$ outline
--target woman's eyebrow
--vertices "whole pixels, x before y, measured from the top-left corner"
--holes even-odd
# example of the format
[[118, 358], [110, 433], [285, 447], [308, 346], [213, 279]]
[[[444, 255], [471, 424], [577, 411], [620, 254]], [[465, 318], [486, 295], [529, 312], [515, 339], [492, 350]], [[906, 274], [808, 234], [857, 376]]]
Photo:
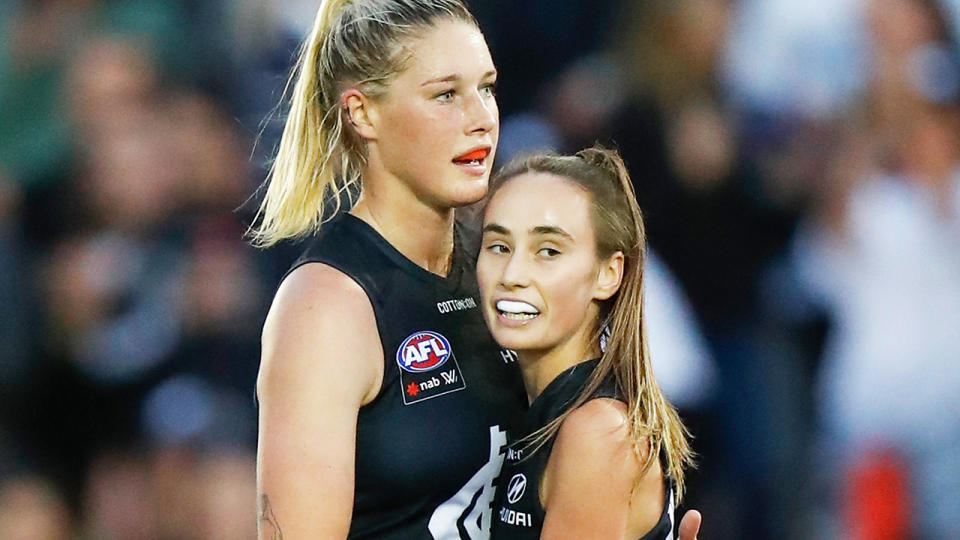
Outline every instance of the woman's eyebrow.
[[563, 237], [568, 240], [572, 241], [574, 240], [573, 236], [561, 228], [554, 226], [536, 226], [530, 230], [531, 233], [537, 235], [555, 235]]
[[445, 76], [439, 77], [425, 81], [420, 86], [427, 86], [431, 84], [443, 83], [448, 82], [452, 82], [460, 80], [463, 77], [460, 74], [456, 73]]
[[482, 232], [486, 233], [490, 232], [505, 235], [509, 235], [510, 231], [505, 227], [499, 224], [495, 223], [489, 223], [483, 227]]
[[[460, 81], [463, 77], [463, 75], [459, 73], [453, 73], [448, 75], [434, 78], [421, 83], [421, 86], [427, 86], [433, 84], [452, 82]], [[486, 79], [496, 78], [497, 74], [496, 70], [490, 70], [481, 77], [481, 80], [488, 80]]]

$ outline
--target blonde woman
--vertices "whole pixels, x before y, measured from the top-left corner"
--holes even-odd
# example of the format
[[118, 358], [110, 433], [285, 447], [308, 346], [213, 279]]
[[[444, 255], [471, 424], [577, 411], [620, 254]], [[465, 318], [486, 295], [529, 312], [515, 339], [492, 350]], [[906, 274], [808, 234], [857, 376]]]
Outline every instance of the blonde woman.
[[493, 182], [491, 198], [485, 212], [482, 245], [477, 268], [484, 316], [497, 343], [516, 352], [531, 405], [518, 441], [511, 445], [499, 479], [492, 539], [575, 538], [637, 538], [662, 540], [674, 538], [673, 506], [683, 493], [685, 468], [692, 464], [688, 436], [674, 409], [665, 400], [653, 376], [645, 340], [642, 293], [645, 240], [642, 219], [626, 169], [616, 152], [596, 147], [571, 156], [537, 155], [508, 164]]
[[308, 237], [307, 248], [280, 285], [265, 324], [257, 389], [260, 406], [257, 469], [260, 538], [487, 538], [492, 520], [493, 482], [502, 462], [507, 433], [527, 406], [514, 356], [494, 344], [482, 320], [475, 278], [475, 248], [454, 218], [454, 209], [484, 197], [498, 137], [498, 109], [493, 91], [497, 73], [476, 22], [460, 0], [324, 0], [299, 59], [290, 112], [253, 235], [256, 244], [267, 247], [285, 239]]

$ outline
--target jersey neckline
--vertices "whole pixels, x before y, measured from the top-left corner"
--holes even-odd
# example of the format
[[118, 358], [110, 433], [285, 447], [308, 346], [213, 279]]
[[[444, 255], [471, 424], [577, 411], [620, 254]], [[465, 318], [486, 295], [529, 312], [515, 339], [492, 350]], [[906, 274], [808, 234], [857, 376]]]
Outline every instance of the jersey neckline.
[[450, 291], [454, 291], [460, 288], [465, 272], [465, 258], [463, 252], [463, 243], [460, 237], [461, 233], [459, 224], [455, 221], [454, 228], [454, 245], [450, 269], [447, 276], [442, 276], [429, 271], [414, 262], [403, 254], [366, 221], [350, 213], [344, 213], [344, 222], [349, 223], [378, 246], [382, 252], [410, 276], [425, 282], [438, 285]]
[[[527, 413], [538, 417], [541, 411], [548, 412], [554, 409], [557, 400], [562, 398], [568, 388], [582, 388], [586, 380], [594, 370], [599, 363], [599, 357], [574, 364], [563, 371], [552, 380], [546, 386], [530, 405]], [[579, 397], [580, 391], [559, 405], [564, 408]]]

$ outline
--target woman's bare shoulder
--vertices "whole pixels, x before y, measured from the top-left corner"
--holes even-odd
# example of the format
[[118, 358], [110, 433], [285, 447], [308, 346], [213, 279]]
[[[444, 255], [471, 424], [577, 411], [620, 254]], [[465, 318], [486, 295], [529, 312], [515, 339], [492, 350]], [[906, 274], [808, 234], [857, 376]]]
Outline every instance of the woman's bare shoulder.
[[361, 286], [345, 273], [323, 263], [307, 263], [293, 270], [279, 286], [263, 327], [261, 365], [258, 381], [258, 394], [270, 379], [288, 379], [287, 373], [294, 377], [337, 373], [339, 381], [363, 388], [364, 403], [376, 392], [382, 372], [382, 351], [377, 330], [375, 315], [370, 300]]
[[561, 426], [558, 438], [566, 432], [566, 438], [577, 440], [584, 438], [597, 439], [602, 443], [611, 441], [626, 440], [629, 436], [629, 418], [626, 404], [619, 400], [611, 398], [595, 398], [589, 400], [569, 413]]
[[568, 414], [561, 425], [548, 460], [540, 488], [541, 502], [547, 511], [542, 538], [606, 537], [618, 537], [623, 535], [629, 521], [631, 493], [633, 482], [639, 469], [629, 441], [629, 429], [625, 404], [616, 400], [600, 398], [590, 400]]

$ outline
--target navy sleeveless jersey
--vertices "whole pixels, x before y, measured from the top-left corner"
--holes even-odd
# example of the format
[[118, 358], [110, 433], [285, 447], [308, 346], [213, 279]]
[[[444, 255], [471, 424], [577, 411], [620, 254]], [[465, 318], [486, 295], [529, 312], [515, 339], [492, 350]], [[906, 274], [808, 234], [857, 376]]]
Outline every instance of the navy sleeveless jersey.
[[[566, 411], [580, 395], [599, 360], [592, 360], [575, 365], [556, 377], [533, 402], [525, 415], [524, 426], [512, 439], [498, 482], [501, 487], [497, 491], [494, 505], [496, 512], [491, 533], [491, 540], [516, 540], [539, 539], [546, 514], [539, 497], [539, 488], [555, 439], [551, 438], [536, 450], [524, 448], [527, 442], [523, 438], [548, 424]], [[658, 522], [641, 540], [673, 540], [673, 505], [672, 488], [665, 490], [664, 510]], [[592, 394], [592, 398], [606, 398], [623, 399], [612, 380], [607, 380]], [[525, 452], [531, 452], [525, 457]]]
[[[458, 224], [452, 264], [448, 277], [437, 276], [408, 260], [363, 220], [345, 213], [323, 227], [290, 270], [308, 263], [324, 263], [346, 274], [363, 288], [372, 305], [385, 358], [382, 387], [373, 401], [359, 409], [356, 445], [355, 495], [349, 538], [406, 539], [488, 538], [491, 521], [494, 483], [502, 463], [509, 429], [520, 422], [527, 403], [521, 377], [513, 355], [500, 349], [491, 338], [481, 315], [475, 272], [476, 247]], [[343, 369], [350, 369], [350, 357], [342, 358]]]

